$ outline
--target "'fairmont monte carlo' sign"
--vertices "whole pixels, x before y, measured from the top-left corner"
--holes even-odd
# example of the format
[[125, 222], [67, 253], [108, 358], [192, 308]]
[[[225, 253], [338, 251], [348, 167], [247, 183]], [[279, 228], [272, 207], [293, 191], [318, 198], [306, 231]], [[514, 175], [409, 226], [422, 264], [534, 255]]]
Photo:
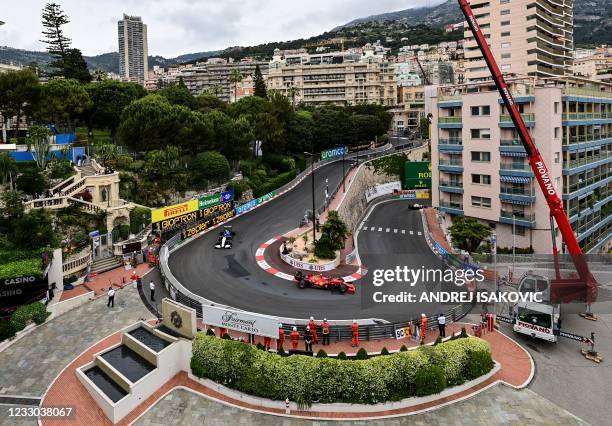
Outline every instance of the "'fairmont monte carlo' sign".
[[278, 338], [278, 327], [279, 319], [275, 317], [217, 307], [202, 305], [203, 320], [204, 324], [234, 330], [266, 337]]

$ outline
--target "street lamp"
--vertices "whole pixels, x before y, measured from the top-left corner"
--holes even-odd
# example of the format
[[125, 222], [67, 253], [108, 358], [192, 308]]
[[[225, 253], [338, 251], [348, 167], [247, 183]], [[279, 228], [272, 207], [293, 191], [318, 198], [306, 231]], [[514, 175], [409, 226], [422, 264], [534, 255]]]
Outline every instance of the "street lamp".
[[325, 191], [325, 204], [327, 207], [327, 202], [329, 197], [329, 193], [328, 178], [326, 178], [325, 181], [326, 186]]
[[515, 259], [516, 239], [516, 216], [513, 212], [512, 220], [513, 218], [513, 252], [512, 271], [513, 276], [515, 272]]
[[305, 152], [303, 153], [307, 156], [311, 157], [311, 169], [312, 203], [312, 213], [313, 233], [313, 245], [316, 241], [316, 222], [315, 199], [315, 188], [314, 171], [315, 153]]

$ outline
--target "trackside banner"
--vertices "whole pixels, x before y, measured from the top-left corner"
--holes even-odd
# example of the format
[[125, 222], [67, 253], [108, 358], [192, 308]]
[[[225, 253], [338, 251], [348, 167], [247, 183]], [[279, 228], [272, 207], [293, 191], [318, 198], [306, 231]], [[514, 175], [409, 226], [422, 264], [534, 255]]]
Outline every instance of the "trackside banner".
[[339, 147], [327, 150], [321, 152], [321, 160], [329, 159], [341, 156], [348, 154], [348, 146], [341, 146], [343, 147]]
[[181, 240], [191, 237], [211, 227], [226, 221], [235, 215], [235, 208], [224, 213], [219, 214], [211, 218], [201, 220], [191, 224], [187, 227], [181, 231]]
[[193, 212], [198, 211], [198, 200], [191, 200], [186, 202], [164, 207], [157, 209], [153, 209], [151, 212], [151, 219], [152, 223], [156, 223], [166, 219], [172, 218]]
[[206, 305], [202, 305], [203, 320], [204, 324], [234, 330], [266, 337], [278, 338], [278, 330], [279, 318], [247, 312], [239, 311]]
[[210, 207], [225, 202], [232, 201], [233, 197], [233, 191], [228, 191], [216, 194], [206, 197], [202, 197], [198, 199], [198, 205], [199, 209]]
[[161, 231], [165, 232], [184, 227], [196, 221], [208, 219], [225, 212], [232, 210], [232, 202], [230, 201], [202, 209], [196, 210], [192, 212], [167, 219], [162, 220], [159, 225]]
[[258, 205], [263, 203], [271, 199], [276, 195], [276, 191], [272, 191], [262, 196], [252, 200], [246, 203], [236, 207], [236, 214], [238, 215], [243, 213], [252, 209]]

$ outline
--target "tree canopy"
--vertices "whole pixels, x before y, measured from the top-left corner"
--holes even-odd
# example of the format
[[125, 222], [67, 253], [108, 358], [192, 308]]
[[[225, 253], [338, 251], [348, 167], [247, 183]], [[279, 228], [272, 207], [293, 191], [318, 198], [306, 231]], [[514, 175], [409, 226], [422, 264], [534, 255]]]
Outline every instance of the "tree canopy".
[[453, 218], [453, 222], [449, 229], [453, 245], [463, 250], [470, 252], [474, 252], [485, 238], [487, 238], [493, 233], [490, 227], [481, 223], [475, 218], [458, 215]]

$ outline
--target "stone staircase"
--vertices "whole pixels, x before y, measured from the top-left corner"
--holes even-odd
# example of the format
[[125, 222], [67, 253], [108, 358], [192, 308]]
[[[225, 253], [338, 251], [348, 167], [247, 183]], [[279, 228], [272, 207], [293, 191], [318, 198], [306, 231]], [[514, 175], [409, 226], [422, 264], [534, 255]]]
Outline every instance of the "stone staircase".
[[123, 262], [118, 258], [113, 256], [113, 257], [95, 259], [91, 267], [90, 273], [94, 273], [98, 274], [123, 266]]
[[84, 177], [96, 175], [97, 170], [90, 164], [86, 165], [84, 165], [78, 168], [80, 171], [82, 176]]

